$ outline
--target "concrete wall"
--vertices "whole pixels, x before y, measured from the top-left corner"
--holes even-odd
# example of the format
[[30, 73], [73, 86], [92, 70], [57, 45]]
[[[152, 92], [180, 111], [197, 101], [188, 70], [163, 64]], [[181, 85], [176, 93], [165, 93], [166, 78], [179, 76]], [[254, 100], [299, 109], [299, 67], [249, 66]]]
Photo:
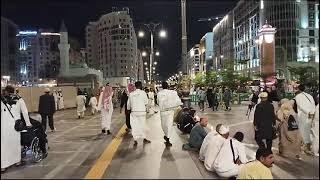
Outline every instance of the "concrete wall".
[[[44, 94], [44, 89], [46, 88], [40, 87], [18, 87], [20, 96], [23, 98], [27, 106], [29, 112], [37, 112], [38, 110], [39, 97]], [[54, 87], [50, 88], [52, 94], [53, 90], [56, 90], [61, 89], [64, 99], [64, 107], [67, 108], [72, 108], [76, 107], [76, 102], [75, 104], [77, 93], [77, 89], [76, 87], [66, 86], [62, 86], [60, 87]]]

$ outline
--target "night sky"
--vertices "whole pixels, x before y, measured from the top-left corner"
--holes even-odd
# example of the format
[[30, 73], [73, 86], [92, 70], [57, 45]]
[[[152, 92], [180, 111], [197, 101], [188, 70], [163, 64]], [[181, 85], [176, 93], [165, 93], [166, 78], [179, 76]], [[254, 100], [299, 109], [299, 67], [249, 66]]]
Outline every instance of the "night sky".
[[[167, 39], [155, 38], [155, 48], [161, 52], [158, 72], [162, 78], [166, 78], [177, 72], [177, 67], [181, 57], [181, 23], [180, 0], [89, 0], [1, 0], [1, 16], [9, 19], [18, 25], [21, 30], [31, 29], [36, 30], [39, 28], [52, 28], [58, 32], [62, 18], [63, 18], [70, 34], [81, 42], [82, 47], [85, 47], [85, 27], [89, 21], [96, 21], [101, 15], [106, 14], [112, 11], [112, 7], [116, 7], [120, 8], [125, 7], [130, 7], [130, 14], [133, 19], [135, 29], [138, 30], [143, 28], [142, 24], [149, 22], [158, 22], [162, 24], [163, 28], [168, 31], [168, 35]], [[188, 49], [200, 41], [201, 38], [206, 32], [213, 31], [208, 22], [198, 22], [198, 18], [205, 18], [213, 16], [224, 15], [234, 7], [238, 0], [187, 0], [187, 22], [188, 44]], [[138, 45], [140, 49], [150, 46], [149, 38], [138, 39]]]

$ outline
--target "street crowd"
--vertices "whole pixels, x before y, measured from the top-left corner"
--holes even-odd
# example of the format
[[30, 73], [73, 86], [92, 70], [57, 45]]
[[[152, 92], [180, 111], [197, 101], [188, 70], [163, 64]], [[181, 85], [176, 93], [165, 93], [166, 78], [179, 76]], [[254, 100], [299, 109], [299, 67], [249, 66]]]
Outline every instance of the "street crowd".
[[[293, 157], [301, 160], [301, 153], [315, 156], [319, 156], [319, 94], [316, 98], [305, 92], [304, 85], [299, 85], [296, 90], [296, 95], [292, 100], [279, 98], [275, 87], [268, 88], [262, 91], [252, 91], [247, 113], [248, 117], [253, 123], [256, 143], [259, 147], [256, 153], [256, 160], [248, 161], [243, 140], [245, 135], [241, 132], [237, 132], [231, 137], [229, 133], [229, 126], [222, 124], [218, 124], [215, 130], [207, 131], [208, 118], [198, 116], [195, 109], [183, 106], [180, 94], [169, 86], [167, 82], [163, 82], [160, 91], [156, 88], [143, 88], [143, 84], [139, 81], [117, 92], [108, 84], [102, 87], [96, 95], [92, 93], [88, 99], [88, 92], [78, 90], [76, 100], [76, 113], [79, 119], [83, 118], [86, 107], [90, 105], [92, 115], [99, 111], [101, 112], [101, 134], [111, 134], [111, 128], [112, 116], [115, 104], [114, 97], [120, 100], [120, 113], [125, 112], [126, 132], [132, 134], [134, 148], [141, 139], [144, 144], [152, 143], [146, 135], [146, 115], [151, 112], [158, 113], [157, 108], [160, 112], [161, 124], [164, 136], [164, 142], [167, 147], [172, 146], [171, 140], [172, 136], [173, 122], [177, 124], [177, 128], [186, 134], [190, 134], [188, 142], [182, 146], [183, 150], [197, 151], [201, 160], [208, 171], [216, 172], [220, 177], [246, 179], [272, 179], [270, 168], [273, 163], [272, 141], [279, 137], [279, 154], [285, 157]], [[39, 130], [45, 134], [47, 124], [46, 119], [48, 118], [50, 128], [52, 132], [56, 130], [53, 123], [53, 115], [55, 111], [64, 108], [62, 91], [50, 93], [50, 88], [45, 88], [45, 94], [40, 97], [38, 112], [42, 118], [40, 127], [29, 118], [28, 111], [23, 99], [15, 92], [13, 87], [7, 86], [1, 94], [1, 167], [2, 171], [14, 164], [20, 164], [21, 156], [20, 132], [15, 127], [18, 120], [24, 120], [27, 131], [36, 125]], [[200, 111], [204, 111], [205, 100], [207, 99], [209, 107], [216, 111], [220, 105], [226, 112], [231, 110], [232, 93], [228, 88], [215, 89], [209, 88], [206, 93], [201, 86], [195, 93], [199, 99]], [[38, 138], [43, 141], [40, 145], [45, 158], [47, 153], [42, 144], [47, 143], [46, 138]]]

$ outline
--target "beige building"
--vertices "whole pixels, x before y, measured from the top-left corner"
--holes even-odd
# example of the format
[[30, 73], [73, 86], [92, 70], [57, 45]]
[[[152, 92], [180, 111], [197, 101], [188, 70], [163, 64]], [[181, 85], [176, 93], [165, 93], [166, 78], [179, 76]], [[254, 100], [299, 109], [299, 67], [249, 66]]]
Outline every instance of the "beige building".
[[138, 57], [137, 42], [136, 34], [133, 25], [128, 9], [124, 9], [121, 11], [115, 11], [101, 16], [99, 20], [94, 22], [89, 22], [86, 28], [86, 44], [88, 64], [89, 66], [102, 71], [104, 78], [108, 79], [112, 78], [129, 77], [130, 81], [136, 81], [138, 77], [139, 72], [138, 72], [141, 59]]

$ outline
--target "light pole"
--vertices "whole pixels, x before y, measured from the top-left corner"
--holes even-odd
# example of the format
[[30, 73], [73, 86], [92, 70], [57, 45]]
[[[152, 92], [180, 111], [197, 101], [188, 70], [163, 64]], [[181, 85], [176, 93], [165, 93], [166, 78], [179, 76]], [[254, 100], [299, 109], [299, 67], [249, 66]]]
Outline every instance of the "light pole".
[[[152, 23], [144, 24], [146, 26], [150, 33], [150, 48], [151, 46], [150, 53], [150, 60], [149, 66], [150, 73], [149, 71], [150, 83], [152, 80], [152, 67], [154, 59], [154, 37], [153, 33], [157, 30], [155, 29], [161, 24], [159, 23], [154, 23], [150, 22]], [[161, 30], [159, 34], [160, 37], [162, 38], [166, 37], [166, 31], [162, 30]], [[140, 37], [144, 37], [144, 33], [143, 31], [139, 31], [138, 36]], [[158, 55], [159, 55], [158, 51], [157, 54]]]

